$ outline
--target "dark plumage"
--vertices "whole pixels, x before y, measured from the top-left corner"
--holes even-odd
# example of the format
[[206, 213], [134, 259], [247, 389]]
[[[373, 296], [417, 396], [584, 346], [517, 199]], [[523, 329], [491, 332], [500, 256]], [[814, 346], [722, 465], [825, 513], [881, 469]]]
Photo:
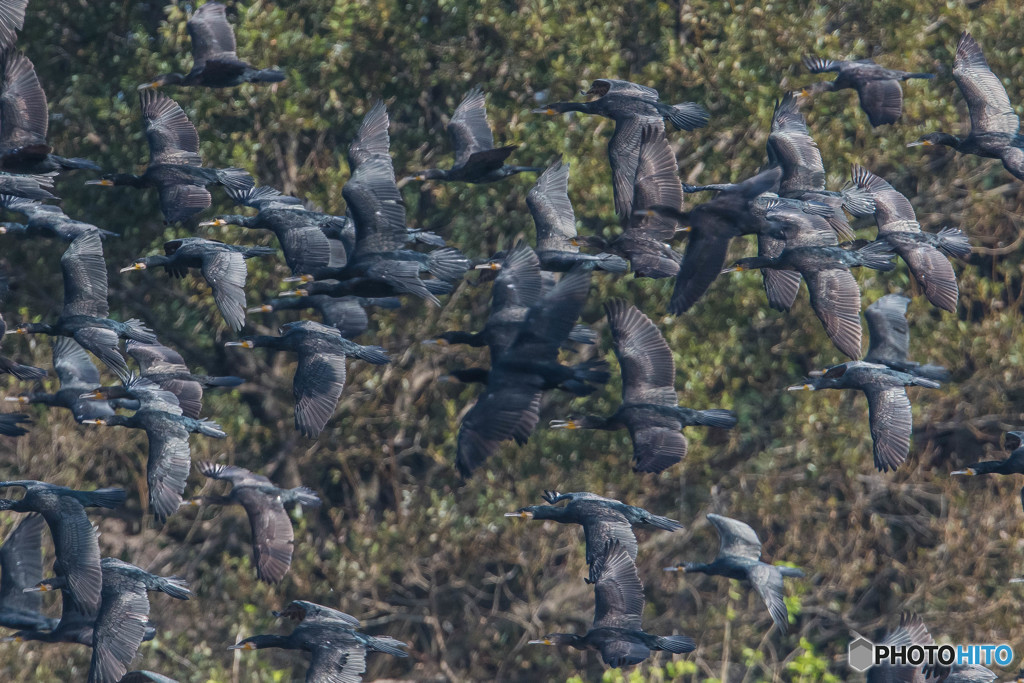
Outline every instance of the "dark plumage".
[[120, 683], [178, 683], [177, 681], [161, 674], [150, 671], [143, 670], [127, 672], [120, 680]]
[[72, 337], [84, 348], [95, 355], [121, 377], [125, 377], [129, 370], [118, 348], [118, 339], [132, 339], [150, 344], [156, 340], [155, 335], [138, 320], [132, 319], [124, 323], [109, 318], [107, 273], [100, 234], [94, 230], [82, 234], [73, 241], [61, 258], [64, 286], [64, 302], [61, 314], [55, 324], [36, 323], [22, 324], [15, 332], [23, 334], [45, 334]]
[[53, 344], [53, 365], [60, 383], [60, 389], [55, 393], [31, 392], [15, 396], [5, 397], [5, 401], [11, 401], [23, 404], [41, 404], [53, 407], [62, 407], [71, 411], [76, 422], [80, 423], [87, 419], [95, 419], [114, 415], [114, 407], [110, 402], [84, 399], [82, 393], [97, 389], [101, 384], [98, 370], [82, 347], [73, 338], [59, 337]]
[[284, 310], [294, 310], [315, 309], [321, 316], [324, 324], [337, 328], [344, 338], [353, 339], [369, 328], [369, 318], [365, 308], [372, 307], [388, 309], [398, 309], [401, 305], [400, 300], [394, 297], [363, 298], [354, 296], [337, 297], [322, 294], [318, 295], [274, 298], [259, 306], [248, 309], [248, 313], [268, 313]]
[[83, 233], [95, 231], [105, 238], [118, 235], [109, 231], [103, 230], [92, 224], [73, 219], [66, 215], [60, 207], [35, 200], [9, 195], [0, 195], [0, 204], [9, 211], [21, 213], [28, 217], [27, 224], [9, 224], [9, 226], [18, 225], [17, 229], [11, 228], [10, 232], [29, 238], [40, 236], [70, 242]]
[[42, 599], [36, 592], [27, 592], [23, 589], [34, 586], [43, 579], [42, 550], [42, 532], [47, 523], [41, 514], [32, 513], [24, 518], [9, 535], [0, 548], [0, 625], [6, 628], [36, 630], [56, 628], [58, 621], [42, 614]]
[[5, 49], [13, 45], [16, 41], [16, 33], [22, 29], [29, 0], [0, 0], [0, 49]]
[[35, 200], [46, 200], [59, 199], [49, 191], [53, 189], [55, 173], [51, 173], [30, 175], [16, 175], [4, 173], [0, 173], [0, 194]]
[[270, 247], [234, 245], [195, 237], [171, 240], [164, 244], [165, 254], [136, 259], [130, 266], [122, 268], [121, 273], [161, 266], [174, 277], [184, 277], [190, 268], [198, 268], [213, 291], [214, 299], [225, 320], [232, 329], [239, 330], [245, 325], [246, 302], [244, 288], [247, 276], [246, 259], [273, 254], [277, 251]]
[[932, 304], [946, 311], [955, 312], [958, 298], [958, 288], [956, 276], [946, 254], [963, 259], [969, 256], [971, 249], [966, 237], [959, 229], [947, 228], [936, 234], [922, 232], [916, 214], [908, 199], [883, 179], [856, 164], [853, 168], [854, 182], [871, 193], [876, 206], [875, 217], [878, 227], [878, 239], [886, 241], [907, 264], [910, 271]]
[[803, 571], [790, 567], [773, 565], [761, 562], [761, 542], [752, 528], [744, 522], [715, 514], [708, 514], [707, 518], [715, 528], [720, 538], [719, 552], [711, 564], [689, 562], [665, 569], [665, 571], [680, 571], [688, 573], [704, 573], [749, 582], [766, 605], [776, 627], [784, 634], [788, 629], [788, 614], [784, 600], [783, 577], [804, 577]]
[[630, 218], [634, 208], [634, 183], [639, 176], [641, 139], [645, 127], [652, 126], [664, 134], [664, 119], [668, 118], [677, 129], [690, 131], [707, 125], [709, 118], [708, 112], [698, 104], [690, 102], [670, 106], [660, 102], [658, 92], [652, 88], [625, 81], [610, 79], [597, 79], [586, 94], [598, 95], [596, 99], [585, 102], [555, 102], [533, 112], [552, 115], [569, 112], [578, 112], [606, 117], [615, 121], [615, 130], [608, 147], [609, 159], [612, 168], [615, 209], [621, 217]]
[[175, 395], [146, 379], [134, 376], [125, 381], [124, 388], [126, 395], [139, 401], [139, 409], [131, 416], [117, 415], [82, 421], [87, 424], [126, 427], [145, 430], [148, 442], [147, 478], [150, 509], [160, 523], [177, 510], [181, 502], [191, 463], [189, 433], [196, 433], [215, 438], [226, 438], [226, 435], [216, 423], [183, 416]]
[[240, 504], [245, 510], [251, 526], [253, 554], [258, 578], [266, 583], [279, 583], [291, 567], [294, 537], [291, 522], [284, 506], [290, 504], [315, 507], [320, 505], [320, 498], [310, 489], [302, 486], [291, 489], [282, 489], [275, 486], [265, 477], [240, 467], [202, 462], [199, 466], [200, 473], [209, 478], [230, 481], [233, 487], [227, 496], [205, 497], [190, 502], [220, 505]]
[[502, 441], [514, 440], [521, 445], [526, 442], [539, 420], [540, 400], [544, 391], [558, 387], [577, 395], [587, 395], [594, 390], [594, 384], [605, 383], [609, 377], [602, 362], [593, 362], [571, 367], [558, 363], [558, 350], [572, 331], [589, 294], [591, 269], [578, 266], [563, 277], [553, 289], [530, 306], [525, 318], [518, 326], [507, 347], [496, 357], [492, 357], [491, 369], [486, 376], [486, 389], [466, 414], [459, 429], [456, 464], [463, 477], [467, 477], [497, 450]]
[[[0, 354], [0, 374], [11, 374], [20, 380], [27, 381], [40, 379], [46, 376], [46, 370], [18, 363], [12, 359]], [[9, 290], [9, 284], [5, 275], [0, 274], [0, 308], [5, 304]], [[7, 327], [1, 310], [0, 313], [0, 342], [8, 332]], [[4, 434], [3, 428], [0, 424], [0, 434]]]
[[[675, 520], [653, 514], [644, 509], [587, 492], [560, 493], [556, 491], [544, 491], [543, 498], [549, 505], [528, 506], [511, 513], [506, 513], [505, 517], [542, 520], [551, 520], [564, 524], [578, 524], [583, 527], [586, 547], [586, 561], [591, 567], [591, 575], [587, 582], [595, 581], [594, 564], [599, 558], [609, 542], [616, 541], [631, 560], [635, 560], [638, 548], [633, 528], [649, 530], [658, 529], [673, 532], [684, 527]], [[556, 504], [564, 500], [570, 501], [562, 507]]]
[[447, 127], [455, 152], [455, 161], [450, 169], [430, 169], [414, 172], [409, 180], [438, 180], [477, 183], [495, 182], [522, 172], [541, 173], [543, 168], [506, 165], [505, 161], [518, 146], [511, 145], [495, 149], [492, 131], [486, 117], [485, 94], [481, 88], [475, 86], [463, 99], [456, 109]]
[[133, 565], [114, 558], [103, 558], [102, 563], [103, 575], [102, 602], [94, 624], [93, 647], [88, 683], [117, 683], [126, 672], [146, 634], [150, 609], [148, 591], [158, 591], [179, 600], [188, 600], [192, 595], [183, 579], [176, 577], [162, 577], [151, 574]]
[[[85, 159], [68, 159], [51, 154], [51, 149], [46, 141], [49, 119], [46, 96], [37, 78], [33, 64], [24, 54], [10, 50], [0, 54], [0, 132], [0, 170], [20, 174], [40, 174], [72, 169], [100, 170], [99, 166]], [[2, 24], [2, 7], [0, 7], [0, 24]]]
[[579, 243], [618, 255], [628, 260], [636, 277], [664, 278], [677, 275], [682, 257], [667, 244], [680, 228], [676, 214], [647, 211], [653, 207], [663, 207], [680, 211], [683, 205], [683, 190], [679, 179], [676, 159], [661, 125], [649, 123], [640, 129], [632, 197], [630, 204], [631, 213], [624, 217], [622, 233], [609, 242], [599, 235], [582, 236], [578, 238]]
[[889, 294], [880, 298], [865, 309], [865, 316], [869, 332], [869, 347], [864, 362], [885, 365], [895, 370], [917, 376], [942, 382], [950, 379], [949, 371], [943, 367], [934, 365], [917, 363], [908, 359], [909, 345], [909, 328], [906, 313], [910, 299], [900, 294]]
[[122, 506], [126, 498], [124, 490], [119, 488], [109, 488], [92, 491], [81, 491], [34, 480], [0, 481], [0, 488], [17, 487], [26, 489], [21, 500], [0, 499], [0, 510], [41, 513], [49, 528], [55, 548], [54, 573], [65, 581], [76, 602], [86, 611], [99, 608], [102, 582], [97, 535], [85, 512], [85, 507], [115, 508]]
[[[1006, 441], [1006, 447], [1011, 450], [1010, 456], [1004, 460], [982, 461], [960, 470], [951, 472], [952, 476], [960, 475], [971, 476], [987, 474], [999, 474], [1003, 475], [1014, 474], [1024, 474], [1024, 431], [1013, 431], [1007, 432]], [[1024, 508], [1024, 488], [1022, 488], [1020, 495], [1022, 506]]]
[[874, 461], [877, 469], [884, 472], [895, 469], [904, 462], [909, 452], [912, 429], [912, 416], [911, 405], [905, 390], [905, 386], [918, 386], [930, 388], [939, 388], [938, 382], [894, 370], [885, 366], [861, 361], [853, 361], [834, 366], [817, 376], [808, 378], [803, 385], [791, 386], [788, 390], [855, 389], [862, 391], [868, 399], [870, 428], [873, 441]]
[[968, 106], [972, 126], [967, 137], [961, 139], [947, 133], [939, 132], [928, 134], [907, 146], [926, 145], [941, 145], [951, 147], [961, 153], [1000, 159], [1007, 170], [1017, 178], [1024, 180], [1024, 136], [1020, 136], [1020, 124], [1006, 91], [999, 78], [991, 70], [980, 47], [971, 34], [965, 31], [960, 35], [953, 66], [953, 76]]
[[860, 314], [861, 308], [860, 289], [850, 270], [851, 267], [863, 266], [882, 271], [893, 270], [890, 247], [885, 242], [874, 242], [854, 251], [835, 246], [787, 246], [777, 257], [763, 256], [740, 259], [730, 270], [747, 270], [761, 268], [798, 271], [807, 283], [812, 307], [837, 349], [852, 359], [861, 357], [862, 332]]
[[173, 73], [162, 75], [151, 82], [138, 86], [141, 90], [169, 85], [198, 86], [212, 88], [232, 87], [244, 83], [271, 83], [285, 80], [284, 72], [273, 69], [258, 69], [237, 57], [234, 33], [226, 18], [224, 5], [216, 2], [209, 2], [198, 8], [186, 24], [192, 44], [193, 68], [186, 74]]
[[617, 410], [609, 416], [588, 415], [584, 417], [552, 421], [551, 428], [616, 430], [628, 428], [633, 445], [634, 472], [660, 472], [681, 461], [687, 451], [687, 440], [680, 431], [684, 426], [702, 425], [729, 429], [736, 424], [735, 414], [724, 409], [696, 410], [679, 406], [675, 388], [675, 364], [670, 348], [655, 324], [635, 307], [620, 299], [615, 299], [605, 303], [615, 351], [620, 364], [622, 379], [622, 402]]
[[28, 432], [22, 425], [32, 423], [28, 415], [20, 413], [11, 413], [9, 414], [0, 414], [0, 435], [15, 437], [24, 435]]
[[804, 57], [803, 64], [813, 74], [832, 72], [838, 73], [834, 81], [818, 82], [803, 90], [803, 95], [808, 95], [845, 89], [855, 89], [858, 94], [861, 108], [868, 116], [872, 126], [895, 123], [902, 115], [903, 92], [900, 82], [912, 79], [932, 79], [935, 75], [927, 73], [914, 73], [883, 68], [869, 59], [850, 61], [825, 59], [816, 57]]
[[337, 329], [310, 321], [298, 321], [283, 325], [279, 337], [260, 335], [245, 338], [237, 342], [228, 342], [224, 345], [250, 349], [260, 347], [291, 351], [298, 355], [298, 363], [293, 383], [295, 403], [295, 426], [302, 434], [314, 438], [319, 435], [335, 410], [346, 380], [346, 358], [350, 356], [378, 365], [389, 363], [390, 359], [382, 348], [377, 346], [362, 346], [341, 336]]
[[647, 659], [653, 650], [661, 650], [676, 653], [687, 653], [697, 648], [692, 638], [677, 635], [660, 637], [642, 631], [642, 614], [645, 602], [643, 588], [633, 560], [619, 541], [610, 541], [605, 544], [592, 569], [595, 586], [595, 613], [593, 626], [583, 635], [556, 633], [550, 634], [539, 640], [529, 641], [529, 644], [566, 645], [579, 650], [593, 649], [599, 652], [606, 665], [615, 668], [635, 665]]
[[310, 652], [312, 656], [305, 680], [309, 683], [359, 683], [365, 670], [365, 657], [368, 652], [380, 652], [399, 657], [407, 657], [406, 644], [388, 636], [372, 636], [355, 630], [358, 621], [346, 614], [307, 601], [293, 601], [286, 609], [274, 614], [299, 622], [289, 635], [260, 635], [247, 638], [228, 648], [232, 650], [253, 650], [267, 648], [280, 648]]
[[[897, 629], [886, 634], [885, 638], [878, 644], [890, 646], [929, 645], [935, 644], [921, 618], [915, 614], [905, 613], [901, 615], [899, 625]], [[866, 673], [867, 683], [926, 683], [927, 679], [922, 670], [922, 666], [904, 665], [894, 665], [883, 663], [868, 669]]]
[[198, 133], [180, 106], [167, 96], [147, 89], [139, 94], [145, 132], [150, 152], [149, 164], [142, 175], [119, 173], [104, 175], [100, 180], [88, 181], [86, 185], [118, 186], [123, 185], [139, 188], [151, 187], [158, 190], [161, 209], [165, 220], [170, 223], [183, 221], [211, 206], [212, 199], [206, 185], [218, 184], [230, 189], [243, 191], [253, 187], [254, 181], [247, 172], [239, 168], [216, 169], [203, 167], [199, 149]]

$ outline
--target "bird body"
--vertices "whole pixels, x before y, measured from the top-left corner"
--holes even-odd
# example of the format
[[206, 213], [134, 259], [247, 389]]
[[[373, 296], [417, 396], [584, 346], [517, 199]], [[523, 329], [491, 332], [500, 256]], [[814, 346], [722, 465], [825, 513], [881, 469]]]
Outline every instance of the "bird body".
[[915, 73], [885, 68], [868, 59], [850, 61], [825, 59], [814, 57], [805, 57], [802, 62], [812, 74], [834, 72], [838, 75], [833, 81], [815, 83], [809, 88], [804, 89], [803, 94], [809, 94], [846, 89], [855, 89], [858, 94], [861, 108], [868, 116], [872, 126], [895, 123], [902, 115], [903, 92], [900, 82], [912, 79], [933, 79], [935, 74], [923, 73]]
[[[977, 462], [962, 470], [951, 472], [951, 476], [965, 475], [970, 476], [989, 474], [999, 474], [1003, 475], [1014, 474], [1024, 474], [1024, 431], [1012, 431], [1007, 433], [1007, 447], [1012, 449], [1009, 457], [1002, 460], [997, 460]], [[1022, 488], [1020, 495], [1021, 503], [1024, 508], [1024, 488]]]
[[882, 297], [866, 308], [865, 315], [869, 332], [869, 349], [864, 358], [865, 362], [885, 365], [895, 370], [924, 378], [942, 382], [950, 379], [950, 373], [946, 368], [934, 365], [917, 363], [908, 359], [909, 347], [909, 328], [906, 313], [910, 299], [900, 294], [889, 294]]

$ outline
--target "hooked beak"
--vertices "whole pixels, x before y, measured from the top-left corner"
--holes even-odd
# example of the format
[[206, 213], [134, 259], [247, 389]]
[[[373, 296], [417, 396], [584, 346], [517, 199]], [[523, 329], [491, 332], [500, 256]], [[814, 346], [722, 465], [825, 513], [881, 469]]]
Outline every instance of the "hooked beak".
[[547, 638], [543, 639], [527, 641], [529, 642], [526, 644], [529, 644], [553, 645], [552, 641]]
[[533, 513], [525, 510], [520, 511], [512, 512], [504, 514], [504, 517], [510, 518], [533, 519]]
[[101, 426], [106, 425], [106, 421], [100, 418], [101, 419], [87, 419], [82, 421], [82, 424], [101, 425]]
[[735, 265], [723, 269], [720, 274], [725, 274], [735, 272], [741, 272], [746, 270], [744, 266], [740, 265]]
[[197, 225], [200, 227], [206, 227], [210, 226], [217, 227], [223, 226], [229, 224], [225, 220], [217, 218], [210, 220], [201, 222]]
[[684, 565], [680, 564], [675, 566], [667, 567], [663, 568], [665, 572], [676, 572], [685, 573], [686, 569]]
[[502, 267], [500, 263], [496, 262], [489, 262], [491, 263], [480, 264], [475, 266], [475, 269], [486, 270], [500, 270]]
[[1024, 583], [1024, 577], [1020, 577], [1016, 578], [1009, 579], [1009, 583]]
[[256, 649], [252, 643], [246, 642], [247, 643], [238, 644], [230, 646], [226, 649], [231, 650], [235, 650], [250, 651]]
[[301, 275], [293, 276], [284, 278], [282, 282], [295, 282], [308, 283], [314, 281], [314, 276], [307, 274], [303, 274]]
[[249, 313], [268, 313], [274, 311], [274, 307], [269, 304], [264, 304], [259, 306], [248, 308], [246, 312]]
[[184, 507], [199, 507], [202, 503], [201, 499], [193, 498], [194, 499], [184, 500], [179, 504], [179, 508]]
[[907, 147], [926, 146], [932, 146], [933, 144], [932, 142], [925, 140], [919, 140], [907, 144]]
[[23, 592], [27, 593], [34, 592], [46, 592], [55, 590], [47, 584], [41, 583], [34, 586], [28, 587], [23, 589]]
[[108, 179], [101, 179], [97, 180], [90, 180], [83, 183], [88, 186], [90, 185], [97, 186], [105, 186], [110, 187], [115, 185], [115, 183]]
[[23, 403], [28, 403], [28, 396], [18, 395], [20, 396], [8, 396], [4, 397], [4, 401], [10, 402]]
[[951, 476], [963, 475], [964, 476], [973, 476], [977, 475], [977, 471], [972, 468], [967, 468], [963, 470], [955, 471], [951, 472]]
[[0, 642], [14, 642], [19, 643], [24, 642], [24, 638], [20, 636], [7, 636], [9, 637], [0, 638]]
[[86, 399], [102, 399], [103, 397], [102, 393], [97, 390], [87, 392], [80, 395], [79, 398]]
[[571, 420], [551, 420], [549, 423], [549, 428], [554, 429], [566, 429], [573, 430], [579, 428], [574, 420], [570, 419]]
[[157, 80], [141, 84], [137, 88], [138, 92], [139, 91], [158, 88], [165, 84], [165, 81], [162, 79], [157, 79]]
[[788, 387], [786, 391], [815, 391], [816, 387], [814, 385], [807, 383], [802, 384]]
[[538, 114], [555, 115], [557, 112], [553, 109], [549, 107], [540, 108], [535, 109], [530, 113]]
[[243, 348], [250, 349], [254, 348], [254, 343], [250, 340], [245, 340], [241, 341], [230, 341], [225, 343], [225, 347], [238, 347]]
[[119, 270], [122, 273], [147, 269], [146, 264], [141, 262], [137, 262]]
[[435, 345], [444, 346], [448, 345], [448, 341], [442, 338], [435, 339], [430, 339], [424, 340], [420, 343], [427, 345]]
[[308, 295], [308, 290], [302, 288], [298, 288], [300, 289], [282, 291], [279, 294], [280, 297], [299, 297]]

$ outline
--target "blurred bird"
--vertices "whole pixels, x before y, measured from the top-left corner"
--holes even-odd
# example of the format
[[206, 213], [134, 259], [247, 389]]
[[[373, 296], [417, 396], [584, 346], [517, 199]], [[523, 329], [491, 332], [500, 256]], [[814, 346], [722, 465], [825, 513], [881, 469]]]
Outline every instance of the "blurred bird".
[[869, 332], [869, 350], [864, 358], [865, 362], [885, 365], [895, 370], [941, 382], [947, 381], [951, 378], [949, 371], [944, 367], [928, 364], [922, 364], [908, 360], [909, 344], [909, 328], [906, 313], [910, 299], [900, 294], [889, 294], [880, 298], [864, 310]]
[[[1006, 436], [1006, 448], [1011, 451], [1010, 456], [1003, 460], [999, 460], [978, 462], [962, 470], [950, 472], [952, 476], [962, 475], [967, 476], [973, 476], [987, 474], [1024, 474], [1024, 431], [1009, 431]], [[1022, 507], [1024, 507], [1024, 487], [1020, 493]]]
[[902, 115], [903, 92], [900, 82], [912, 79], [933, 79], [935, 74], [910, 72], [886, 69], [868, 59], [849, 61], [804, 56], [803, 65], [813, 74], [835, 72], [838, 76], [832, 81], [818, 82], [802, 89], [801, 94], [805, 96], [845, 89], [855, 89], [858, 94], [861, 108], [868, 116], [872, 126], [895, 123]]

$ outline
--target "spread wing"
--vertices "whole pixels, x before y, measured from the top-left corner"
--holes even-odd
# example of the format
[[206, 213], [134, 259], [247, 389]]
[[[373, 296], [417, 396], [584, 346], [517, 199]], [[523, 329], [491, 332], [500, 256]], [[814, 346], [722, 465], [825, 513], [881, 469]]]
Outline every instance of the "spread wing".
[[569, 164], [564, 164], [560, 159], [547, 168], [528, 193], [526, 201], [536, 226], [538, 250], [545, 250], [577, 252], [578, 248], [569, 243], [577, 235], [574, 211], [568, 195]]
[[628, 403], [652, 403], [675, 406], [678, 401], [674, 386], [675, 382], [675, 368], [671, 350], [657, 326], [634, 306], [621, 299], [615, 299], [605, 303], [615, 351], [621, 367], [623, 387], [623, 402]]
[[[656, 206], [682, 210], [684, 195], [678, 175], [677, 160], [665, 134], [663, 122], [658, 118], [657, 124], [647, 123], [643, 126], [633, 188], [632, 211], [640, 211]], [[661, 242], [672, 240], [679, 220], [671, 215], [659, 214], [643, 218], [640, 222], [630, 221], [630, 229], [638, 228], [646, 237]]]
[[539, 421], [539, 409], [542, 392], [531, 387], [519, 385], [492, 386], [488, 384], [486, 391], [466, 414], [460, 427], [457, 444], [456, 463], [461, 475], [465, 478], [494, 454], [504, 441], [514, 440], [521, 445], [525, 443]]
[[197, 131], [180, 106], [169, 97], [156, 90], [142, 90], [140, 94], [140, 99], [144, 128], [150, 150], [150, 165], [165, 164], [200, 166], [202, 162], [199, 152], [199, 139]]
[[[0, 96], [0, 145], [8, 149], [14, 149], [29, 145], [45, 145], [48, 125], [48, 116], [46, 96], [38, 80], [32, 63], [24, 54], [9, 51], [2, 56], [3, 81]], [[3, 8], [0, 4], [0, 25], [2, 25]]]
[[649, 101], [659, 101], [659, 92], [653, 88], [632, 82], [623, 80], [613, 79], [595, 79], [592, 83], [588, 93], [602, 97], [610, 93], [621, 95], [626, 95], [640, 98]]
[[924, 290], [926, 296], [931, 303], [941, 309], [952, 312], [956, 312], [958, 299], [958, 285], [955, 272], [949, 260], [941, 251], [924, 242], [917, 242], [912, 245], [898, 245], [897, 250], [902, 259], [906, 262], [910, 271]]
[[865, 313], [869, 334], [869, 348], [865, 360], [876, 363], [880, 360], [895, 361], [907, 361], [909, 347], [909, 328], [906, 317], [906, 312], [910, 299], [900, 294], [889, 294], [879, 299], [866, 308]]
[[788, 613], [784, 600], [784, 594], [783, 575], [779, 569], [764, 563], [759, 563], [748, 569], [748, 578], [751, 584], [768, 608], [773, 621], [780, 632], [786, 633], [788, 629]]
[[661, 472], [682, 460], [686, 455], [688, 448], [688, 442], [684, 434], [677, 428], [648, 425], [644, 424], [638, 427], [630, 427], [630, 434], [633, 445], [634, 471], [641, 472]]
[[902, 115], [903, 92], [900, 83], [895, 80], [870, 80], [858, 82], [856, 89], [858, 94], [861, 107], [867, 114], [872, 126], [895, 123]]
[[103, 602], [94, 626], [93, 649], [89, 681], [119, 681], [126, 671], [143, 640], [148, 623], [150, 606], [145, 586], [141, 582], [123, 580], [116, 583], [117, 589], [105, 588]]
[[147, 344], [133, 340], [128, 340], [125, 345], [126, 351], [138, 364], [143, 375], [169, 373], [187, 373], [188, 369], [182, 356], [176, 351], [158, 342]]
[[481, 88], [475, 87], [464, 98], [454, 112], [447, 129], [455, 151], [455, 168], [462, 167], [468, 163], [473, 154], [494, 149], [493, 135], [487, 120], [485, 104], [486, 95]]
[[106, 264], [104, 258], [101, 238], [98, 231], [89, 231], [76, 238], [67, 249], [61, 258], [64, 288], [63, 316], [83, 315], [104, 318], [109, 314]]
[[781, 183], [783, 192], [802, 189], [821, 190], [825, 188], [825, 170], [820, 152], [814, 140], [810, 135], [804, 118], [798, 107], [796, 95], [788, 92], [776, 106], [767, 145], [768, 161], [781, 165], [784, 173]]
[[881, 471], [894, 470], [904, 462], [909, 452], [912, 429], [912, 415], [911, 404], [903, 386], [883, 388], [868, 387], [864, 390], [868, 400], [870, 425], [873, 440], [875, 467]]
[[293, 550], [293, 530], [290, 519], [278, 497], [250, 486], [235, 488], [234, 496], [246, 511], [251, 526], [253, 554], [258, 578], [266, 583], [279, 583], [287, 573], [291, 563]]
[[[602, 555], [610, 543], [616, 543], [631, 561], [635, 561], [638, 550], [637, 542], [631, 526], [624, 516], [620, 513], [600, 505], [592, 513], [585, 516], [582, 523], [586, 546], [586, 561], [592, 568]], [[594, 573], [592, 569], [590, 578], [594, 579]]]
[[101, 384], [99, 372], [83, 348], [72, 338], [60, 336], [53, 343], [52, 355], [54, 368], [58, 376], [62, 389], [69, 388], [84, 391], [94, 389]]
[[56, 515], [46, 515], [55, 547], [56, 560], [54, 566], [54, 573], [67, 579], [67, 590], [74, 594], [76, 601], [86, 609], [97, 609], [101, 600], [102, 575], [97, 534], [80, 502], [68, 496], [60, 496]]
[[366, 670], [365, 647], [351, 639], [351, 643], [337, 643], [333, 642], [313, 649], [309, 667], [306, 674], [306, 681], [312, 683], [359, 683], [363, 680], [362, 675]]
[[299, 352], [297, 367], [293, 382], [293, 390], [295, 402], [295, 418], [296, 428], [304, 435], [314, 437], [320, 433], [335, 411], [346, 381], [346, 358], [343, 354], [331, 353], [325, 351]]
[[861, 356], [862, 331], [860, 313], [861, 307], [859, 286], [850, 271], [843, 269], [830, 269], [807, 273], [807, 283], [812, 306], [830, 339], [839, 350], [851, 358], [856, 359]]
[[187, 29], [192, 41], [192, 51], [195, 67], [200, 67], [208, 61], [236, 61], [236, 43], [233, 31], [227, 20], [224, 5], [216, 2], [208, 2], [197, 10], [187, 23]]
[[639, 160], [641, 137], [644, 123], [663, 127], [663, 120], [652, 117], [631, 116], [616, 121], [615, 130], [608, 146], [609, 161], [612, 168], [614, 201], [616, 213], [623, 217], [628, 217], [632, 212], [634, 188]]
[[37, 592], [25, 593], [24, 589], [35, 585], [43, 579], [42, 550], [42, 531], [47, 524], [42, 516], [36, 513], [32, 513], [24, 518], [7, 538], [0, 550], [0, 606], [10, 610], [20, 610], [28, 612], [41, 612], [42, 604], [41, 595]]
[[643, 586], [639, 577], [635, 563], [626, 550], [620, 543], [614, 541], [609, 543], [595, 563], [591, 572], [594, 577], [595, 587], [595, 614], [593, 628], [618, 628], [636, 630], [641, 630], [644, 604]]
[[201, 462], [198, 466], [201, 473], [209, 478], [231, 482], [235, 486], [260, 486], [271, 485], [271, 481], [262, 475], [256, 474], [242, 467], [230, 465], [216, 464], [209, 462]]
[[147, 465], [147, 480], [149, 491], [149, 504], [156, 518], [162, 521], [175, 512], [180, 505], [191, 465], [189, 435], [185, 428], [168, 420], [146, 430], [149, 442], [149, 453]]
[[720, 538], [720, 546], [717, 558], [736, 557], [759, 562], [761, 554], [761, 543], [755, 531], [748, 525], [742, 521], [715, 514], [708, 514], [707, 519], [715, 526]]
[[245, 324], [246, 301], [244, 288], [247, 275], [247, 270], [243, 255], [239, 252], [223, 250], [203, 252], [202, 275], [212, 288], [215, 302], [230, 327], [236, 331], [241, 329]]
[[28, 4], [28, 0], [0, 0], [0, 48], [5, 48], [14, 44], [16, 39], [16, 32], [23, 27], [26, 9]]
[[963, 32], [959, 40], [954, 61], [953, 75], [968, 105], [973, 133], [1001, 133], [1013, 136], [1019, 134], [1019, 118], [1015, 113], [1005, 89], [999, 79], [990, 69], [981, 48], [969, 32]]

